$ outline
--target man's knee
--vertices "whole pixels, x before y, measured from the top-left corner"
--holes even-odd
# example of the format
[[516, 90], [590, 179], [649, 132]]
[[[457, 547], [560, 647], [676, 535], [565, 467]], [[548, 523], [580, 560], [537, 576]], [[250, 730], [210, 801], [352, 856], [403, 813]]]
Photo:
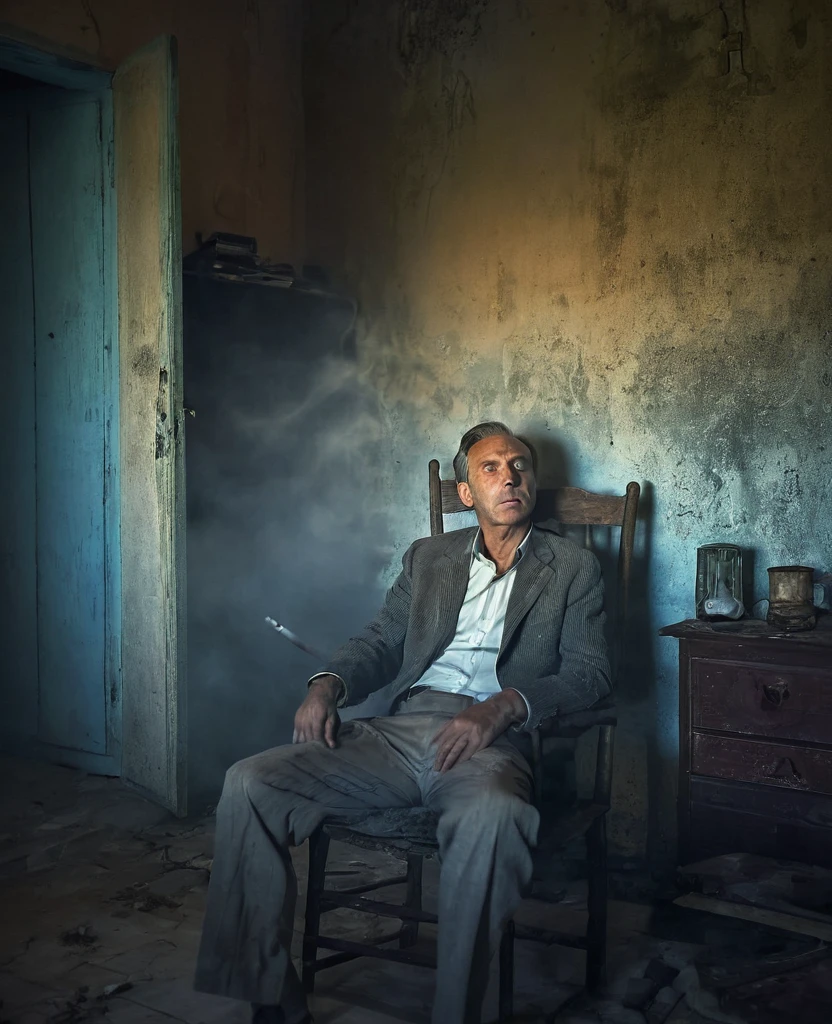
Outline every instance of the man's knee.
[[484, 787], [466, 799], [455, 801], [445, 808], [440, 818], [441, 825], [454, 830], [463, 829], [469, 834], [483, 835], [488, 834], [496, 835], [505, 831], [519, 830], [523, 835], [536, 833], [538, 816], [534, 807], [516, 793], [497, 788]]
[[224, 785], [224, 792], [245, 791], [248, 787], [249, 782], [259, 774], [255, 757], [248, 757], [233, 764], [226, 770]]
[[280, 747], [241, 760], [232, 765], [226, 772], [223, 792], [223, 796], [245, 795], [250, 796], [253, 789], [280, 775], [281, 764], [286, 758], [286, 750], [290, 755], [293, 747]]

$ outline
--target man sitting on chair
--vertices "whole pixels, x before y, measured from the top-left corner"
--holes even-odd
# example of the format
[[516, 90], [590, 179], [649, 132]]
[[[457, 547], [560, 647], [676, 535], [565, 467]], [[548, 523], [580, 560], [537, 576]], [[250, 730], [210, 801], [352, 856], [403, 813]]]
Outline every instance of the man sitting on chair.
[[[531, 768], [511, 738], [553, 716], [588, 708], [610, 692], [609, 671], [603, 629], [603, 587], [598, 562], [592, 554], [558, 535], [554, 524], [530, 525], [537, 490], [532, 452], [503, 423], [491, 422], [472, 427], [462, 438], [454, 463], [459, 496], [476, 514], [479, 526], [413, 542], [376, 619], [335, 653], [325, 671], [313, 677], [295, 718], [293, 743], [238, 762], [228, 771], [217, 813], [216, 848], [196, 977], [197, 989], [252, 1002], [255, 1024], [298, 1024], [312, 1020], [290, 954], [296, 889], [288, 846], [303, 843], [326, 818], [346, 819], [362, 811], [423, 805], [437, 812], [440, 855], [439, 925], [434, 1024], [478, 1022], [491, 958], [530, 878], [539, 817], [531, 802]], [[339, 723], [338, 709], [382, 689], [389, 700], [389, 716]]]

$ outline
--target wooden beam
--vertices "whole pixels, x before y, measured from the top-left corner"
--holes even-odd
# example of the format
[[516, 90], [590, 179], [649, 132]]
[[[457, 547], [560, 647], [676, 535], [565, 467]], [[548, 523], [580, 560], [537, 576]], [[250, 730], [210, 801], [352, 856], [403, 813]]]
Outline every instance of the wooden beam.
[[679, 906], [752, 922], [763, 926], [813, 937], [826, 942], [832, 942], [832, 918], [826, 923], [800, 917], [796, 915], [749, 905], [727, 901], [716, 897], [692, 893], [678, 897], [673, 903]]

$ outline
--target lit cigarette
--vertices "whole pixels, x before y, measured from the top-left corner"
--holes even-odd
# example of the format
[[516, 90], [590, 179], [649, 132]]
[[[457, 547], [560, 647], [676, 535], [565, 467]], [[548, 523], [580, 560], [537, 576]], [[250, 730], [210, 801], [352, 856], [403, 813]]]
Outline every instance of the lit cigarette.
[[323, 663], [327, 660], [325, 656], [317, 650], [303, 642], [295, 633], [272, 618], [267, 616], [264, 621], [290, 642], [303, 651], [313, 657], [319, 662]]

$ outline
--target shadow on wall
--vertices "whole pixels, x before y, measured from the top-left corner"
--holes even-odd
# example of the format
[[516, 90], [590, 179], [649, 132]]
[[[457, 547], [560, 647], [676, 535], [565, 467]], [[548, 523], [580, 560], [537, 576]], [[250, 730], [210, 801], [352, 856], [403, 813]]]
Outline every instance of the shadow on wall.
[[[613, 836], [621, 831], [620, 844], [625, 850], [633, 846], [632, 829], [639, 831], [636, 847], [642, 848], [656, 837], [659, 811], [666, 801], [664, 790], [675, 773], [662, 757], [651, 718], [649, 726], [644, 715], [652, 715], [656, 704], [656, 669], [653, 640], [657, 626], [654, 620], [655, 600], [651, 599], [648, 586], [652, 545], [654, 493], [652, 485], [642, 483], [631, 573], [622, 662], [613, 665], [615, 684], [613, 697], [619, 710], [613, 800]], [[607, 614], [607, 639], [612, 653], [615, 649], [613, 630], [618, 610], [618, 559], [620, 530], [601, 527], [591, 529], [590, 544], [599, 561], [605, 585], [605, 607]], [[530, 435], [538, 454], [540, 488], [553, 488], [576, 485], [566, 450], [548, 435]], [[594, 766], [596, 736], [579, 740], [574, 768], [567, 762], [561, 767], [568, 784], [582, 797], [590, 797]], [[623, 495], [629, 479], [615, 478], [596, 485], [595, 491]], [[582, 547], [586, 542], [585, 527], [564, 527], [564, 534]], [[648, 862], [656, 858], [656, 852], [647, 848]], [[623, 855], [623, 862], [632, 861], [631, 855]], [[645, 763], [634, 772], [634, 762]], [[570, 779], [573, 769], [578, 777]]]
[[[651, 546], [653, 491], [651, 484], [642, 484], [632, 566], [625, 643], [625, 659], [622, 665], [616, 667], [616, 700], [628, 703], [637, 703], [653, 696], [655, 673], [652, 651], [655, 625], [653, 621], [647, 587]], [[602, 527], [591, 530], [591, 547], [599, 560], [605, 585], [605, 607], [607, 612], [608, 642], [613, 650], [611, 630], [618, 611], [618, 560], [619, 530]], [[542, 489], [575, 486], [565, 448], [548, 436], [529, 435], [538, 455], [538, 486]], [[611, 479], [603, 489], [606, 494], [624, 494], [628, 480]], [[565, 529], [565, 535], [583, 547], [586, 540], [584, 528], [574, 527]]]
[[236, 760], [291, 739], [292, 719], [316, 663], [266, 626], [265, 615], [273, 616], [323, 652], [331, 650], [375, 614], [381, 573], [390, 561], [386, 521], [374, 503], [373, 471], [382, 458], [378, 410], [372, 393], [360, 377], [354, 355], [352, 304], [282, 289], [185, 277], [185, 403], [197, 413], [188, 426], [187, 471], [188, 534], [189, 756], [190, 793], [193, 804], [216, 799], [226, 768]]

